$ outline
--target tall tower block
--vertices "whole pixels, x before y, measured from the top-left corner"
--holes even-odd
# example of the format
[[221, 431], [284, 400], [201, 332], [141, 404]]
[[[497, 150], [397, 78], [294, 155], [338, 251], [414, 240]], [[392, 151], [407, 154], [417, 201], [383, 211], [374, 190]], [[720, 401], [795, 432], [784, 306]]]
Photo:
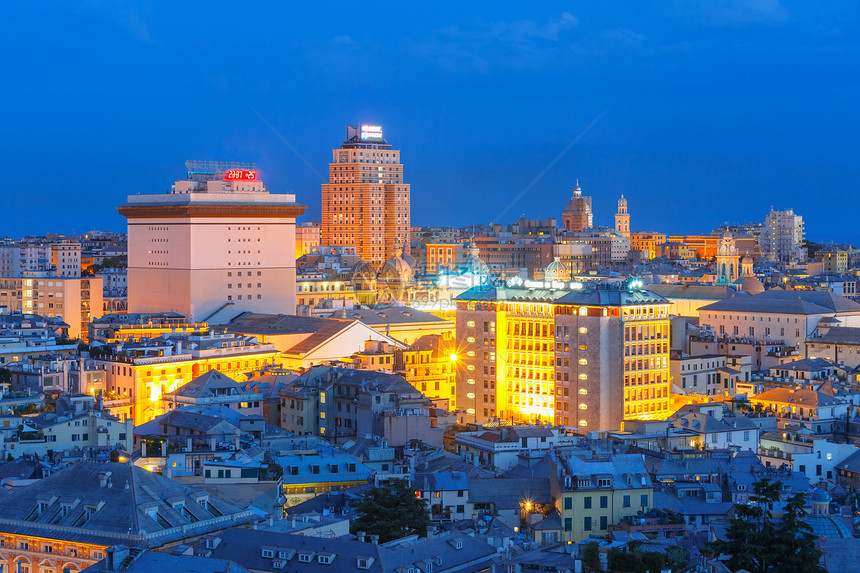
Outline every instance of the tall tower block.
[[362, 124], [357, 126], [347, 126], [347, 138], [339, 149], [334, 149], [329, 182], [322, 184], [321, 244], [327, 246], [354, 246], [361, 258], [378, 270], [398, 245], [410, 243], [410, 185], [403, 183], [403, 166], [400, 162], [400, 151], [392, 148], [383, 137], [382, 126]]

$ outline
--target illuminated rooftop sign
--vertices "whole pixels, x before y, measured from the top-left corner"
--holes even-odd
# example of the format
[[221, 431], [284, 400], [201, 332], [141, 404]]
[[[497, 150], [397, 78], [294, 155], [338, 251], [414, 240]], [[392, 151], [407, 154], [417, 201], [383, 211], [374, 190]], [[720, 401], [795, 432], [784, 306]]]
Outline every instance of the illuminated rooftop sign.
[[232, 181], [233, 180], [242, 180], [251, 181], [256, 180], [257, 174], [256, 170], [234, 169], [228, 169], [224, 174], [224, 179]]
[[360, 139], [363, 141], [383, 141], [383, 137], [382, 126], [376, 125], [361, 124], [360, 129]]

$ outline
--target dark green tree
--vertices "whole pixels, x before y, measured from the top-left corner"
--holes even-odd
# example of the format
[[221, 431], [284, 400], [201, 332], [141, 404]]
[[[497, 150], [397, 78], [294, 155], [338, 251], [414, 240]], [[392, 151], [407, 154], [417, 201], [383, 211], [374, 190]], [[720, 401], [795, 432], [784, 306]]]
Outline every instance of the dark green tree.
[[808, 514], [804, 508], [805, 503], [804, 496], [799, 493], [788, 499], [784, 512], [782, 527], [778, 530], [775, 545], [778, 553], [782, 558], [782, 568], [800, 573], [818, 573], [824, 571], [818, 564], [822, 553], [816, 546], [816, 536], [811, 533], [811, 527], [803, 520]]
[[726, 532], [726, 539], [710, 543], [707, 550], [717, 556], [728, 556], [727, 565], [732, 570], [745, 569], [753, 573], [774, 573], [778, 571], [799, 571], [811, 573], [824, 573], [818, 564], [821, 554], [815, 547], [815, 537], [809, 533], [811, 528], [801, 519], [807, 515], [803, 508], [804, 499], [802, 494], [797, 494], [789, 500], [785, 510], [782, 523], [777, 526], [772, 517], [773, 506], [778, 500], [782, 483], [765, 478], [754, 483], [754, 495], [750, 496], [750, 504], [734, 504], [734, 515], [730, 520]]
[[582, 546], [583, 556], [583, 561], [584, 565], [594, 570], [600, 571], [599, 546], [597, 542], [591, 542]]
[[10, 370], [6, 368], [0, 368], [0, 383], [5, 384], [12, 384], [12, 375]]
[[413, 534], [426, 535], [426, 528], [431, 525], [426, 506], [427, 500], [416, 497], [405, 480], [392, 480], [389, 485], [370, 488], [358, 503], [353, 506], [358, 517], [351, 522], [351, 533], [363, 531], [370, 535], [378, 535], [381, 543]]

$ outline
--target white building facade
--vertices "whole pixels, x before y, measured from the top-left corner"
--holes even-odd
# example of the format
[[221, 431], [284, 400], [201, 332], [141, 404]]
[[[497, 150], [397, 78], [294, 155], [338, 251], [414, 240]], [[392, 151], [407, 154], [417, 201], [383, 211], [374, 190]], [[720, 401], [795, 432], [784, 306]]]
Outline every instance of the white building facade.
[[235, 315], [248, 311], [294, 314], [296, 298], [295, 271], [295, 219], [306, 207], [296, 204], [294, 195], [269, 193], [262, 181], [256, 180], [256, 171], [243, 166], [211, 162], [188, 162], [188, 179], [174, 184], [170, 193], [159, 195], [133, 195], [118, 211], [128, 219], [128, 312], [135, 313], [174, 311], [183, 314], [193, 321], [205, 320], [226, 307]]

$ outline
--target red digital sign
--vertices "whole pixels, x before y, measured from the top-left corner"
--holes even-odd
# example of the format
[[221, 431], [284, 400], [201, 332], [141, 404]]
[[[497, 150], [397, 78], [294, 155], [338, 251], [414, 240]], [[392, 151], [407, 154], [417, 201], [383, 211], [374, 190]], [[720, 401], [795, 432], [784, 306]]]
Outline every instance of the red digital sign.
[[257, 172], [254, 170], [231, 169], [225, 172], [224, 179], [227, 180], [256, 180]]

